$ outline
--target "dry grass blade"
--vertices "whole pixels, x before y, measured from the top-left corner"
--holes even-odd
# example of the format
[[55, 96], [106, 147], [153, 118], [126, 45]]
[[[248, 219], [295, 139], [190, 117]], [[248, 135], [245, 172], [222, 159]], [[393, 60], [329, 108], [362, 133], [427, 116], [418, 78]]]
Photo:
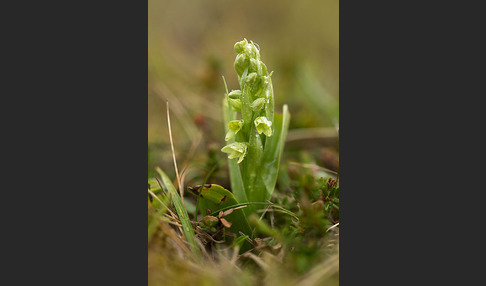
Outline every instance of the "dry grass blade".
[[[181, 184], [181, 179], [179, 174], [176, 160], [174, 147], [172, 135], [170, 119], [169, 108], [169, 102], [167, 101], [166, 100], [167, 112], [168, 128], [169, 132], [169, 136], [171, 145], [173, 160], [176, 174], [177, 180], [179, 186], [179, 190], [181, 198], [183, 198], [183, 188]], [[182, 200], [183, 205], [185, 208], [185, 203], [183, 199]]]
[[168, 227], [169, 226], [165, 224], [161, 224], [161, 226], [164, 232], [187, 256], [190, 256], [191, 254], [191, 250], [188, 248], [187, 247], [180, 237], [176, 234], [172, 228]]
[[232, 209], [227, 210], [223, 212], [221, 210], [221, 217], [227, 216], [228, 215], [232, 213], [235, 209], [236, 208], [232, 208]]
[[[193, 157], [195, 152], [201, 141], [202, 137], [202, 133], [200, 130], [197, 135], [195, 139], [193, 141], [189, 151], [182, 166], [181, 173], [182, 175], [189, 167], [189, 163], [192, 158]], [[183, 179], [180, 180], [184, 181]]]
[[194, 137], [197, 133], [197, 128], [191, 119], [190, 121], [191, 117], [184, 106], [180, 101], [177, 96], [176, 97], [165, 84], [159, 83], [153, 91], [162, 99], [166, 101], [166, 102], [170, 100], [173, 105], [174, 113], [176, 117], [177, 121], [181, 123], [180, 125], [192, 142], [195, 138]]
[[327, 229], [326, 232], [327, 232], [340, 225], [338, 224], [340, 223], [337, 223]]
[[170, 212], [174, 219], [175, 218], [177, 217], [167, 205], [163, 202], [149, 189], [148, 188], [148, 193], [158, 201]]

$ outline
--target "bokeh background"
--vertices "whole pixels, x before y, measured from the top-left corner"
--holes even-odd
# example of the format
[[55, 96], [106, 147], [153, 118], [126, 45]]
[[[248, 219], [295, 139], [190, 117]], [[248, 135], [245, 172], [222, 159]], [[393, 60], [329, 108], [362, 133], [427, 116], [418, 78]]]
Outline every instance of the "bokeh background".
[[224, 96], [223, 75], [230, 91], [239, 88], [233, 64], [236, 55], [233, 48], [234, 44], [244, 38], [254, 41], [260, 46], [262, 59], [270, 71], [275, 71], [272, 77], [277, 113], [281, 110], [283, 104], [288, 104], [291, 115], [290, 128], [282, 164], [293, 163], [337, 171], [339, 164], [338, 132], [339, 122], [339, 0], [277, 1], [230, 1], [148, 0], [148, 176], [154, 176], [154, 166], [159, 166], [170, 174], [174, 174], [167, 125], [166, 101], [169, 101], [172, 131], [178, 163], [182, 165], [185, 160], [194, 169], [191, 176], [188, 171], [187, 181], [201, 180], [212, 166], [217, 165], [211, 182], [225, 185], [225, 154], [218, 151], [224, 146], [224, 134], [221, 103]]

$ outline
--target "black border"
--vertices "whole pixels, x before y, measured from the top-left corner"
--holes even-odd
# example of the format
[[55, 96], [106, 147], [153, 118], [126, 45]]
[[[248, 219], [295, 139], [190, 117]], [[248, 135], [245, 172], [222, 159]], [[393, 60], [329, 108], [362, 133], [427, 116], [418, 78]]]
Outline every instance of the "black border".
[[2, 160], [10, 171], [3, 177], [13, 185], [2, 189], [7, 197], [2, 199], [5, 222], [3, 232], [4, 241], [2, 255], [9, 266], [4, 278], [17, 282], [29, 279], [39, 282], [58, 282], [49, 284], [73, 284], [142, 285], [147, 283], [146, 192], [147, 144], [147, 2], [95, 2], [69, 3], [53, 2], [11, 4], [3, 10], [8, 31], [3, 40], [3, 67], [9, 74], [4, 79], [2, 114], [8, 128], [3, 129], [2, 136], [8, 145], [2, 148]]
[[482, 18], [479, 7], [419, 1], [406, 2], [374, 1], [340, 1], [340, 279], [341, 285], [369, 284], [374, 285], [466, 285], [468, 281], [482, 281], [481, 273], [472, 258], [482, 247], [484, 235], [478, 235], [478, 226], [484, 224], [479, 214], [483, 200], [474, 195], [476, 190], [483, 190], [482, 169], [477, 163], [484, 162], [484, 120], [480, 119], [484, 105], [479, 103], [484, 85], [477, 67], [482, 66], [484, 46], [476, 35], [482, 34], [477, 21]]

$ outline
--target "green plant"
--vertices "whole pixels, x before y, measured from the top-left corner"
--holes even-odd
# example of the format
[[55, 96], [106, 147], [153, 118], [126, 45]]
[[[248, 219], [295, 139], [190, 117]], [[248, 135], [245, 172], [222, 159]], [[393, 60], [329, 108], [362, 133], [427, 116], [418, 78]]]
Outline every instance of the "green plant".
[[[225, 81], [224, 81], [226, 92], [223, 101], [224, 118], [226, 134], [225, 140], [229, 143], [220, 150], [228, 154], [231, 186], [233, 194], [239, 203], [254, 202], [264, 202], [270, 199], [273, 193], [277, 179], [280, 158], [284, 145], [290, 118], [287, 105], [283, 105], [283, 114], [274, 113], [274, 100], [273, 87], [271, 79], [272, 72], [268, 74], [266, 65], [260, 60], [260, 51], [258, 45], [245, 39], [236, 43], [234, 47], [237, 54], [234, 65], [238, 78], [240, 89], [229, 92]], [[251, 204], [243, 210], [248, 215], [255, 212], [261, 205]]]
[[[193, 256], [199, 258], [201, 253], [196, 240], [195, 230], [200, 234], [209, 233], [211, 238], [228, 242], [242, 251], [250, 250], [251, 246], [248, 241], [254, 237], [255, 232], [247, 221], [249, 217], [252, 221], [259, 220], [253, 215], [259, 208], [268, 207], [298, 219], [295, 214], [282, 207], [269, 202], [276, 184], [281, 154], [283, 149], [290, 118], [287, 106], [283, 105], [283, 114], [274, 113], [274, 101], [271, 77], [272, 73], [268, 74], [266, 66], [260, 59], [259, 47], [246, 39], [235, 44], [237, 55], [234, 65], [240, 85], [240, 89], [229, 92], [225, 83], [226, 92], [223, 101], [227, 145], [221, 149], [228, 154], [232, 193], [217, 184], [206, 184], [209, 174], [201, 186], [188, 187], [189, 191], [198, 198], [194, 211], [196, 222], [191, 223], [183, 198], [182, 188], [179, 194], [169, 178], [160, 168], [155, 168], [161, 178], [160, 189], [165, 189], [164, 196], [158, 199], [161, 205], [167, 206], [167, 202], [171, 201], [177, 214], [177, 221], [188, 243]], [[167, 104], [169, 135], [179, 188], [181, 184], [176, 162], [171, 133], [169, 112]], [[233, 242], [226, 239], [227, 235], [233, 237]], [[255, 229], [259, 232], [265, 232], [260, 228]], [[203, 217], [198, 220], [199, 213]]]
[[[162, 179], [163, 184], [165, 187], [172, 203], [173, 203], [179, 219], [182, 226], [183, 231], [192, 253], [198, 260], [201, 256], [200, 249], [196, 242], [195, 237], [194, 229], [193, 229], [186, 209], [183, 202], [183, 198], [179, 195], [176, 189], [169, 178], [161, 169], [157, 167], [156, 170]], [[160, 187], [162, 188], [162, 184]]]

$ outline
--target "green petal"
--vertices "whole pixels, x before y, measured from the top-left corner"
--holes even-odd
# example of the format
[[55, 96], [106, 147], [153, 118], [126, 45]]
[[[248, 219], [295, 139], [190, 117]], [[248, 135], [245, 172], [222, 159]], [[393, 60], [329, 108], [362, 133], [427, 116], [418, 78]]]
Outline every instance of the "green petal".
[[243, 160], [246, 155], [247, 149], [247, 145], [244, 143], [238, 142], [234, 142], [222, 148], [221, 151], [225, 153], [229, 153], [228, 158], [231, 159], [235, 158], [239, 158], [238, 162], [239, 164]]
[[272, 130], [271, 128], [272, 122], [267, 119], [266, 117], [259, 117], [255, 119], [254, 123], [257, 130], [259, 134], [263, 133], [268, 137], [270, 137], [272, 134]]
[[237, 162], [239, 164], [242, 162], [246, 154], [246, 149], [245, 152], [242, 156], [240, 156]]
[[225, 141], [227, 141], [234, 137], [236, 134], [233, 130], [229, 130], [226, 135], [225, 137]]
[[234, 120], [229, 122], [228, 127], [229, 130], [226, 135], [225, 140], [226, 141], [227, 141], [234, 137], [241, 129], [243, 125], [243, 120]]
[[243, 120], [234, 120], [229, 122], [228, 127], [229, 129], [234, 131], [236, 133], [242, 128], [243, 124]]

